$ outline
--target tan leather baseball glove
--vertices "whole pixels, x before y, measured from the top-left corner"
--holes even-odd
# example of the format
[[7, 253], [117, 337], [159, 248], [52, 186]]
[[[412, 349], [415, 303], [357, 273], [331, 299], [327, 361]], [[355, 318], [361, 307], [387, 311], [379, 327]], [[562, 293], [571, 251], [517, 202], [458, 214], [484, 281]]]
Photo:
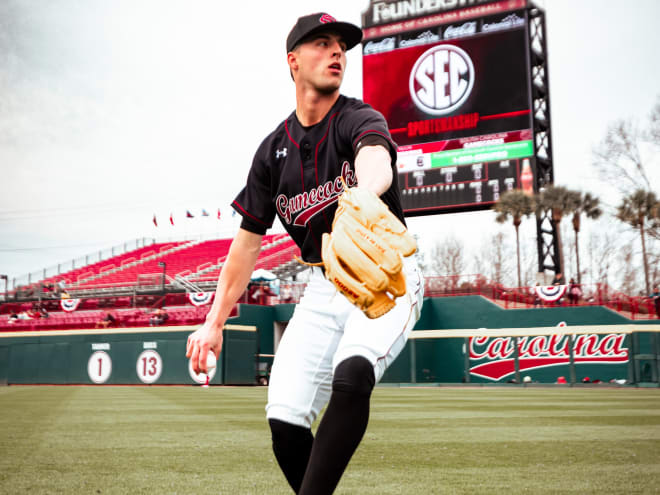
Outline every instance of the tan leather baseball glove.
[[416, 250], [416, 242], [403, 224], [373, 192], [358, 187], [349, 189], [345, 184], [344, 191], [338, 201], [338, 208], [335, 215], [332, 233], [323, 235], [322, 246], [322, 257], [326, 275], [339, 291], [364, 312], [370, 318], [376, 318], [388, 312], [395, 304], [394, 299], [405, 294], [406, 288], [405, 276], [402, 272], [402, 258], [412, 255]]

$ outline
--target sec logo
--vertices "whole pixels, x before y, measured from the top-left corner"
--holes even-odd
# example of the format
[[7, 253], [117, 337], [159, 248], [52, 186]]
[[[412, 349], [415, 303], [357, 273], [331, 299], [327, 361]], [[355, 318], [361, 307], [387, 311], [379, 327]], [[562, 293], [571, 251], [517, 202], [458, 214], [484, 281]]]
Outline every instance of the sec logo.
[[415, 63], [411, 72], [409, 82], [409, 89], [414, 104], [423, 112], [435, 115], [444, 115], [452, 112], [462, 105], [471, 93], [474, 83], [475, 73], [472, 61], [465, 51], [455, 45], [437, 45], [423, 53]]

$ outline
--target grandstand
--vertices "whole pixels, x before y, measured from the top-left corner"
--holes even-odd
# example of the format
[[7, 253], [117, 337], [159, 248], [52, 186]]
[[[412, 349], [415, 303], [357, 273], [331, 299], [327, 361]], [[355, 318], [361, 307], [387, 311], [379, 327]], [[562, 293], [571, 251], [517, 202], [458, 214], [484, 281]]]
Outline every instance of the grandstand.
[[175, 251], [183, 242], [154, 244], [136, 249], [113, 257], [109, 259], [104, 260], [44, 279], [41, 283], [57, 283], [62, 282], [66, 285], [78, 285], [115, 272], [120, 271], [127, 267], [136, 265], [142, 263], [147, 260], [155, 258], [167, 252]]
[[[190, 330], [203, 323], [211, 306], [218, 279], [228, 255], [231, 239], [194, 240], [141, 245], [98, 261], [74, 267], [2, 294], [0, 305], [0, 333], [5, 340], [4, 355], [0, 357], [0, 383], [103, 383], [92, 377], [89, 366], [93, 361], [95, 370], [101, 346], [112, 346], [112, 369], [118, 369], [108, 384], [147, 383], [135, 363], [158, 346], [159, 370], [168, 369], [159, 384], [191, 383], [186, 360], [181, 352]], [[541, 383], [554, 383], [558, 374], [572, 385], [597, 376], [598, 383], [624, 379], [624, 383], [658, 383], [657, 336], [648, 337], [658, 328], [650, 320], [656, 318], [654, 304], [649, 298], [631, 297], [611, 290], [605, 284], [581, 284], [583, 296], [577, 301], [567, 299], [567, 286], [529, 287], [505, 287], [480, 275], [426, 276], [422, 317], [396, 364], [384, 378], [383, 383], [433, 382], [521, 383], [522, 371]], [[275, 352], [293, 309], [290, 305], [299, 301], [305, 286], [304, 265], [294, 259], [301, 254], [288, 234], [264, 235], [252, 280], [229, 316], [223, 354], [224, 369], [216, 384], [267, 384]], [[582, 336], [572, 340], [555, 327], [564, 323]], [[508, 348], [517, 350], [514, 358], [504, 353]], [[546, 369], [546, 360], [559, 360], [550, 367]], [[648, 320], [630, 326], [631, 320]], [[578, 311], [564, 306], [583, 306]], [[573, 353], [561, 351], [568, 345]], [[163, 313], [168, 319], [156, 321]], [[548, 356], [537, 356], [548, 349]]]
[[[193, 240], [150, 244], [92, 263], [65, 271], [13, 289], [4, 294], [0, 310], [0, 330], [40, 330], [94, 328], [109, 311], [116, 318], [118, 326], [127, 327], [147, 326], [153, 308], [167, 308], [169, 325], [197, 324], [202, 322], [208, 310], [208, 306], [195, 306], [186, 294], [213, 292], [231, 246], [231, 239], [216, 239], [207, 241]], [[291, 302], [298, 299], [301, 287], [293, 283], [298, 273], [306, 268], [295, 260], [294, 256], [300, 256], [300, 251], [288, 234], [264, 235], [255, 269], [267, 270], [277, 277], [278, 285], [289, 286], [286, 292], [291, 294]], [[74, 309], [66, 308], [63, 301], [76, 304]], [[241, 302], [250, 302], [246, 293]], [[262, 298], [261, 303], [271, 302]], [[21, 318], [9, 318], [13, 314]]]
[[[218, 278], [228, 254], [232, 239], [196, 240], [156, 243], [140, 246], [102, 260], [82, 265], [13, 289], [2, 295], [0, 307], [0, 331], [71, 329], [94, 328], [107, 312], [112, 312], [120, 327], [148, 326], [151, 313], [155, 308], [166, 308], [169, 316], [168, 325], [188, 325], [202, 323], [210, 306], [195, 304], [189, 294], [210, 295], [215, 289]], [[263, 236], [260, 254], [255, 267], [272, 273], [276, 280], [272, 284], [278, 289], [274, 293], [253, 299], [249, 288], [239, 302], [251, 304], [297, 303], [305, 286], [296, 275], [307, 268], [294, 259], [301, 252], [287, 233]], [[464, 275], [449, 277], [426, 277], [425, 296], [430, 297], [480, 295], [506, 309], [565, 306], [569, 304], [566, 298], [540, 304], [532, 287], [512, 288], [493, 283], [480, 275]], [[581, 306], [605, 306], [631, 319], [649, 319], [656, 318], [652, 300], [619, 293], [602, 284], [582, 284], [584, 295], [577, 304]], [[13, 314], [23, 318], [9, 318]]]
[[[54, 277], [44, 282], [55, 282], [64, 281], [69, 291], [78, 293], [82, 290], [120, 289], [137, 286], [141, 280], [152, 276], [156, 279], [165, 278], [165, 285], [172, 284], [179, 279], [216, 282], [229, 251], [231, 238], [206, 241], [191, 241], [174, 243], [156, 244], [139, 249], [69, 272]], [[274, 269], [287, 262], [292, 260], [296, 250], [287, 249], [293, 245], [293, 241], [285, 234], [263, 236], [260, 258], [257, 264], [264, 268]]]

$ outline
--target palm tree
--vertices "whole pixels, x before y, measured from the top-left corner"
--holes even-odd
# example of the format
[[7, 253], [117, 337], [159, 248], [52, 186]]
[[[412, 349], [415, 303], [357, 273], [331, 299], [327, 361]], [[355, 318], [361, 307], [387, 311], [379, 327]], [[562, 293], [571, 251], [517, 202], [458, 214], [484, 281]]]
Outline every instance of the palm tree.
[[563, 217], [573, 212], [579, 201], [580, 192], [570, 190], [562, 186], [549, 185], [539, 193], [537, 203], [537, 210], [540, 215], [543, 211], [550, 210], [552, 220], [555, 226], [557, 238], [559, 267], [557, 268], [557, 272], [564, 272], [564, 262], [560, 223]]
[[650, 294], [649, 272], [646, 248], [645, 235], [645, 231], [646, 221], [653, 223], [658, 221], [658, 211], [660, 211], [660, 203], [654, 193], [643, 189], [639, 189], [629, 195], [624, 197], [621, 204], [618, 206], [616, 217], [620, 220], [639, 230], [641, 239], [644, 269], [646, 289], [646, 293]]
[[582, 194], [578, 192], [579, 196], [575, 199], [579, 201], [574, 205], [573, 216], [573, 226], [575, 234], [575, 249], [577, 269], [577, 275], [578, 283], [581, 283], [581, 276], [578, 239], [580, 230], [581, 216], [583, 213], [587, 218], [596, 219], [600, 217], [602, 213], [602, 210], [599, 206], [599, 199], [593, 196], [589, 193]]
[[534, 199], [520, 190], [513, 190], [503, 194], [496, 203], [494, 208], [497, 214], [496, 219], [497, 223], [503, 223], [507, 221], [510, 216], [512, 218], [516, 233], [517, 265], [518, 287], [522, 286], [521, 285], [520, 252], [519, 237], [519, 227], [523, 218], [532, 214], [535, 210]]

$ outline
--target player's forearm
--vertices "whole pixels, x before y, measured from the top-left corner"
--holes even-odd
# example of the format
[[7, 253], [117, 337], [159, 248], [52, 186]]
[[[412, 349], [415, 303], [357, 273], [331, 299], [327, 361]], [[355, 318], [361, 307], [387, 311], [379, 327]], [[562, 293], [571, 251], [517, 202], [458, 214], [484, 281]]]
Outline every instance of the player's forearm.
[[208, 324], [221, 329], [229, 315], [234, 305], [246, 289], [261, 249], [261, 235], [251, 233], [240, 228], [238, 233], [231, 245], [227, 258], [219, 277], [214, 303], [206, 318]]
[[389, 189], [392, 183], [393, 175], [389, 151], [384, 147], [380, 145], [374, 146], [365, 146], [360, 149], [355, 160], [355, 168], [359, 187], [370, 190], [380, 196]]

